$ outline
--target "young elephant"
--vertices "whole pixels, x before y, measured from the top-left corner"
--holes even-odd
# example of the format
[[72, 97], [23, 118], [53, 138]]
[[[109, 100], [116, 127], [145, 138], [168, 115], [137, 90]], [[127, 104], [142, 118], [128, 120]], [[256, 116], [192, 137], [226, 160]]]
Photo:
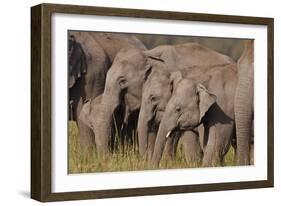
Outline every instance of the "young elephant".
[[160, 162], [166, 140], [170, 138], [175, 131], [190, 131], [196, 133], [198, 133], [204, 148], [203, 166], [213, 166], [220, 164], [229, 147], [234, 130], [234, 98], [237, 81], [237, 64], [230, 64], [225, 66], [218, 66], [212, 68], [200, 75], [190, 76], [187, 78], [177, 78], [174, 83], [175, 88], [171, 97], [166, 107], [157, 135], [152, 160], [154, 166], [157, 166]]
[[[141, 106], [138, 122], [138, 129], [139, 151], [140, 155], [143, 156], [147, 154], [149, 158], [152, 154], [157, 133], [158, 129], [160, 123], [167, 104], [172, 94], [173, 84], [177, 77], [179, 73], [185, 75], [185, 73], [198, 73], [199, 68], [193, 69], [185, 68], [187, 69], [176, 72], [172, 70], [176, 68], [167, 67], [163, 62], [161, 66], [154, 67], [146, 81], [143, 86], [143, 90]], [[192, 153], [193, 148], [200, 148], [200, 146], [195, 140], [192, 145], [190, 140], [193, 136], [192, 133], [190, 139], [185, 137], [189, 135], [187, 131], [182, 139], [186, 139], [186, 141], [181, 140], [182, 144], [185, 148], [190, 147], [190, 150], [186, 149], [185, 152], [186, 157], [194, 159], [199, 159], [201, 155], [194, 157], [200, 153]], [[176, 149], [176, 145], [178, 138], [176, 140], [171, 138], [166, 145], [166, 149], [168, 157], [174, 157]], [[190, 144], [186, 144], [187, 140]]]
[[171, 95], [170, 80], [171, 73], [175, 68], [166, 66], [165, 62], [159, 62], [158, 64], [154, 64], [153, 68], [150, 74], [147, 78], [143, 86], [143, 91], [142, 95], [140, 111], [138, 121], [138, 134], [139, 152], [142, 157], [148, 151], [149, 157], [152, 153], [157, 132], [159, 123], [160, 123], [166, 105], [169, 100]]
[[[78, 119], [89, 128], [91, 129], [92, 135], [92, 140], [93, 144], [97, 147], [99, 147], [102, 143], [99, 138], [95, 138], [95, 132], [97, 129], [96, 118], [99, 116], [102, 98], [103, 98], [103, 94], [102, 94], [93, 99], [88, 100], [83, 106], [79, 115]], [[136, 120], [131, 119], [127, 119], [130, 117], [123, 116], [119, 114], [116, 114], [120, 111], [116, 111], [115, 118], [115, 120], [111, 128], [112, 132], [111, 138], [110, 141], [110, 147], [112, 151], [117, 146], [114, 142], [114, 136], [116, 133], [121, 134], [121, 145], [124, 146], [125, 138], [128, 138], [128, 134], [132, 134], [132, 128], [131, 124], [135, 124]], [[132, 143], [133, 139], [126, 139], [128, 143], [129, 142]]]
[[[209, 67], [203, 66], [199, 67], [197, 66], [189, 67], [179, 70], [166, 66], [166, 61], [161, 68], [154, 67], [151, 73], [144, 84], [143, 89], [142, 100], [138, 123], [139, 152], [143, 156], [147, 151], [148, 157], [152, 154], [157, 133], [158, 129], [160, 123], [167, 104], [172, 94], [173, 89], [175, 86], [175, 82], [177, 82], [182, 76], [187, 77], [198, 76], [202, 75], [210, 69], [214, 67]], [[187, 159], [200, 159], [201, 154], [196, 156], [198, 152], [191, 154], [194, 149], [198, 150], [198, 143], [194, 140], [192, 145], [190, 140], [187, 140], [189, 135], [192, 140], [195, 134], [189, 132], [185, 132], [182, 138], [189, 142], [190, 149], [186, 151], [186, 157], [190, 157]], [[166, 145], [166, 150], [168, 153], [169, 157], [173, 157], [175, 153], [176, 145], [175, 147], [176, 140], [169, 139]], [[183, 146], [186, 148], [189, 146]], [[183, 145], [188, 145], [184, 143]]]

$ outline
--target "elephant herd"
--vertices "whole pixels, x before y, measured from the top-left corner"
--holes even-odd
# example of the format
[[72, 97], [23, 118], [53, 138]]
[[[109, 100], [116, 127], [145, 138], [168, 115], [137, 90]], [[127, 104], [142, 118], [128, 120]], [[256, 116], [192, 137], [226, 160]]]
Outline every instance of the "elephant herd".
[[173, 45], [161, 45], [147, 51], [145, 45], [133, 35], [112, 33], [82, 32], [70, 31], [68, 39], [69, 78], [69, 120], [76, 121], [79, 131], [79, 143], [84, 152], [94, 152], [103, 157], [107, 157], [114, 152], [115, 147], [113, 137], [118, 130], [120, 141], [125, 145], [125, 138], [131, 139], [133, 131], [137, 131], [138, 153], [154, 167], [158, 167], [164, 152], [172, 159], [175, 155], [177, 146], [181, 143], [186, 161], [196, 161], [205, 167], [221, 165], [224, 157], [231, 145], [235, 148], [236, 165], [249, 165], [253, 122], [253, 41], [246, 39], [243, 53], [237, 62], [230, 57], [197, 43], [188, 43]]

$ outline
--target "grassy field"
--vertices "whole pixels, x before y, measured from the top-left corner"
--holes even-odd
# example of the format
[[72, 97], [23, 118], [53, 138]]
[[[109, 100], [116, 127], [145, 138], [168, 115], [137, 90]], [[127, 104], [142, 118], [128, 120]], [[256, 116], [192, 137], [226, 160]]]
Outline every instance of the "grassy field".
[[[136, 144], [132, 146], [123, 149], [119, 146], [115, 152], [113, 153], [111, 157], [105, 160], [98, 157], [94, 152], [90, 154], [86, 154], [82, 151], [80, 149], [78, 142], [78, 131], [75, 122], [69, 122], [69, 136], [68, 159], [68, 173], [79, 173], [102, 172], [125, 171], [143, 170], [152, 169], [148, 162], [139, 157]], [[176, 158], [171, 161], [167, 158], [162, 158], [159, 168], [163, 169], [190, 168], [199, 167], [198, 163], [192, 162], [186, 162], [181, 148], [177, 150]], [[234, 156], [234, 151], [232, 147], [226, 156], [225, 155], [224, 164], [226, 166], [231, 166], [235, 165]]]

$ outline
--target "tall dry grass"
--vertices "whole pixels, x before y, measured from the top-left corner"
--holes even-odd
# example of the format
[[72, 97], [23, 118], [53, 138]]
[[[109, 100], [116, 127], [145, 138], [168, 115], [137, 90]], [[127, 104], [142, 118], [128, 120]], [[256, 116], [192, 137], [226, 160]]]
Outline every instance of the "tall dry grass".
[[[117, 145], [114, 152], [111, 156], [106, 159], [99, 158], [95, 152], [87, 153], [81, 150], [78, 141], [78, 130], [75, 122], [69, 122], [68, 161], [68, 173], [80, 173], [103, 172], [128, 171], [142, 170], [146, 170], [153, 169], [147, 160], [142, 158], [138, 154], [137, 144], [135, 142], [131, 145], [127, 145], [124, 147], [122, 147], [117, 134], [115, 137], [115, 142]], [[196, 168], [201, 166], [196, 162], [186, 161], [181, 147], [179, 147], [176, 153], [176, 157], [172, 160], [168, 158], [164, 157], [161, 161], [158, 169], [168, 169], [191, 168]], [[231, 148], [227, 154], [224, 159], [224, 166], [235, 166], [234, 150]]]

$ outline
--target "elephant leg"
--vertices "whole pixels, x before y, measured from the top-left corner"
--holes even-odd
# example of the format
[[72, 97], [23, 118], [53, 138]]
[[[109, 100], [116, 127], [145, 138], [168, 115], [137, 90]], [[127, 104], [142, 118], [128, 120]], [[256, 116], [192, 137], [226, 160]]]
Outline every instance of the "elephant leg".
[[[93, 152], [95, 145], [94, 133], [91, 128], [86, 125], [78, 118], [77, 119], [77, 124], [79, 132], [79, 143], [81, 151], [81, 152], [85, 152], [87, 154], [91, 152]], [[82, 100], [83, 99], [80, 99], [78, 104], [77, 111], [77, 117], [78, 117], [83, 105]]]
[[79, 132], [79, 143], [81, 151], [89, 152], [93, 152], [95, 147], [94, 134], [91, 128], [90, 128], [84, 124], [81, 120], [77, 120]]
[[203, 161], [202, 163], [203, 167], [207, 167], [218, 166], [222, 165], [222, 161], [224, 156], [227, 152], [229, 148], [231, 140], [231, 137], [233, 133], [233, 129], [234, 127], [233, 123], [223, 124], [221, 124], [217, 123], [207, 129], [208, 137], [208, 141], [206, 146], [204, 150], [204, 154]]
[[201, 149], [201, 151], [203, 151], [206, 145], [206, 140], [204, 138], [204, 128], [203, 124], [201, 124], [197, 127], [199, 142]]
[[203, 152], [200, 145], [199, 139], [197, 134], [191, 131], [186, 131], [181, 135], [180, 139], [184, 153], [187, 164], [193, 166], [197, 166], [201, 163], [203, 154]]

